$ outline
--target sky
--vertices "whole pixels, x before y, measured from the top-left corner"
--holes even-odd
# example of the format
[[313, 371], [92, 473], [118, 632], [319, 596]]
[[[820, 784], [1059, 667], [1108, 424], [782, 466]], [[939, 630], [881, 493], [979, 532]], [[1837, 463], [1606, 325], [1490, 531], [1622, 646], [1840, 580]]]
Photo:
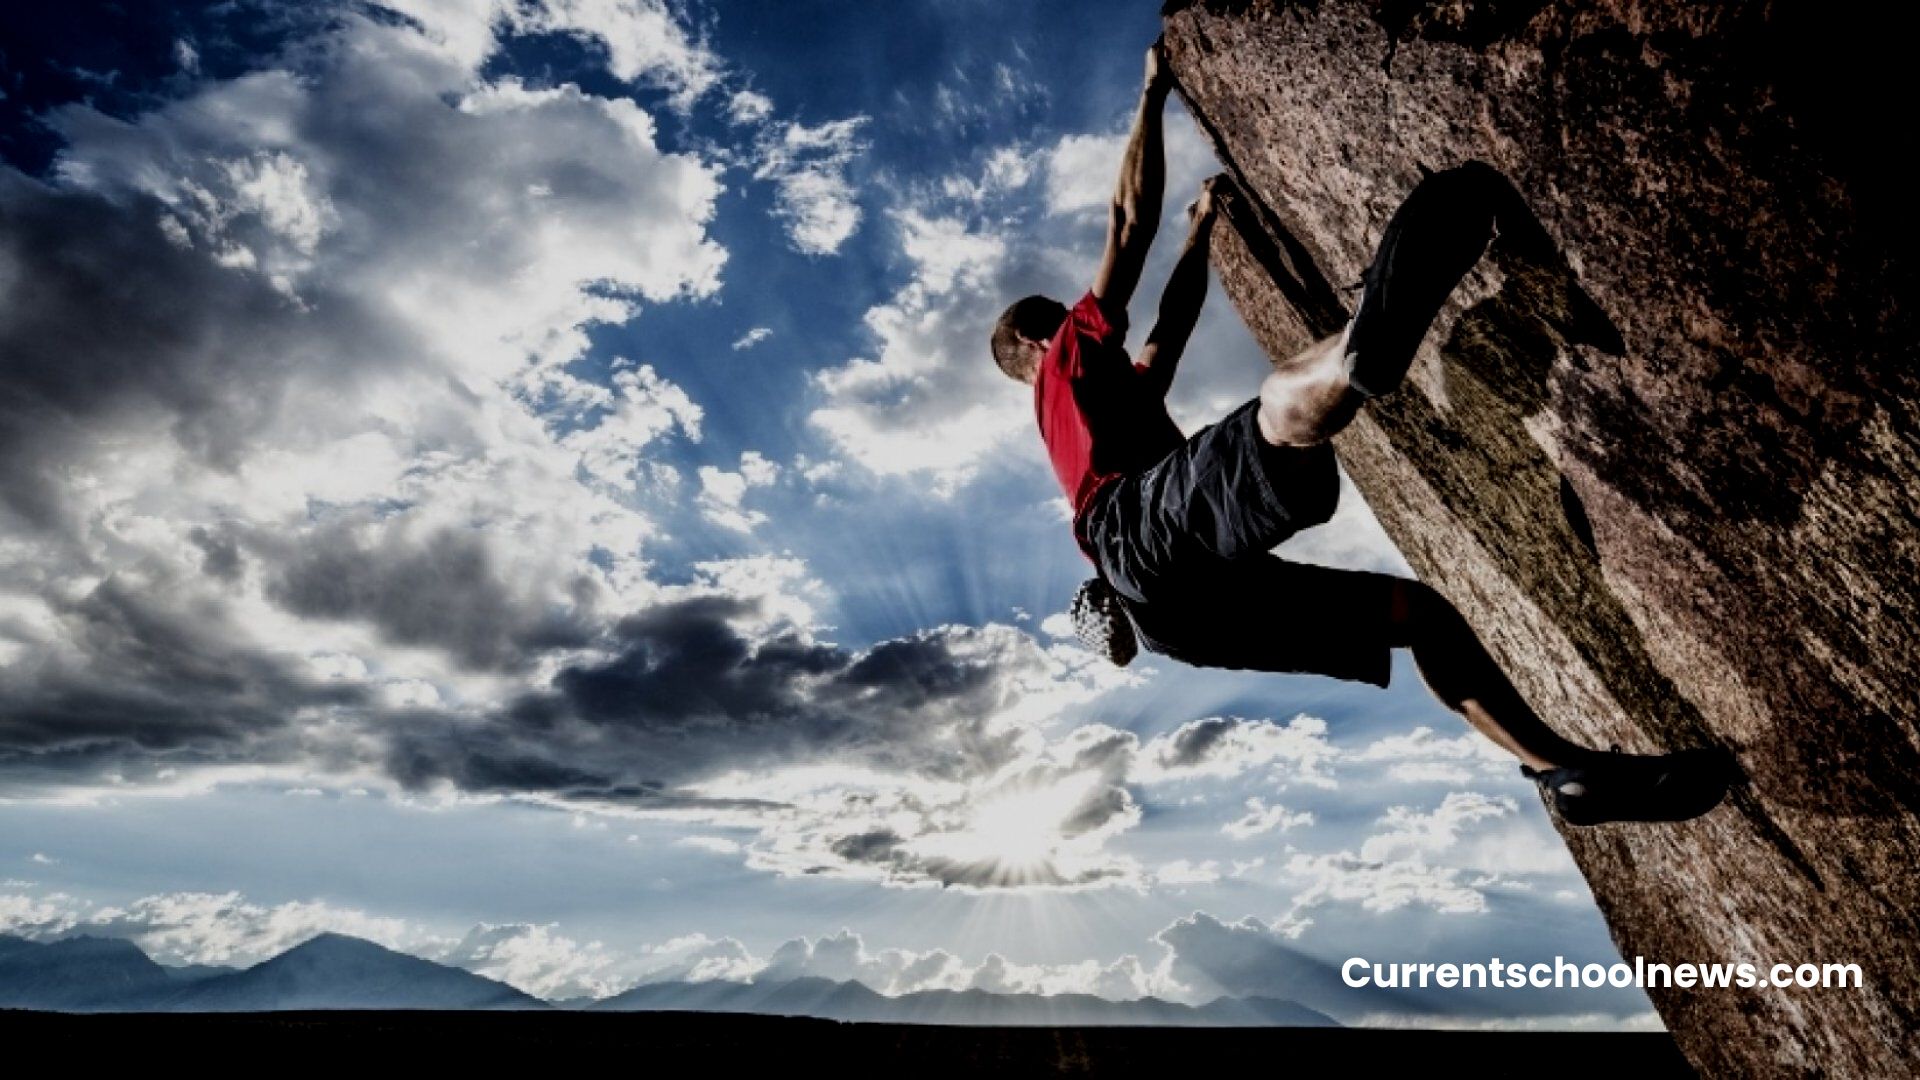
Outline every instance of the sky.
[[[994, 316], [1020, 294], [1079, 295], [1090, 282], [1157, 4], [905, 0], [880, 6], [799, 0], [229, 0], [221, 3], [67, 4], [8, 20], [0, 50], [0, 930], [45, 939], [81, 932], [128, 936], [165, 963], [252, 964], [325, 929], [354, 934], [564, 999], [665, 979], [857, 978], [883, 993], [967, 987], [1203, 1002], [1224, 993], [1282, 996], [1299, 957], [1409, 962], [1618, 958], [1591, 896], [1516, 766], [1428, 697], [1403, 653], [1387, 690], [1314, 676], [1195, 670], [1150, 654], [1117, 669], [1078, 648], [1062, 611], [1087, 570], [1033, 426], [1030, 392], [997, 372], [985, 347]], [[1637, 990], [1440, 994], [1424, 1014], [1369, 1017], [1382, 1024], [1657, 1028]], [[1169, 404], [1190, 433], [1252, 395], [1267, 363], [1215, 286]], [[1168, 203], [1128, 340], [1138, 348], [1195, 188], [1218, 166], [1177, 99], [1167, 105]], [[1305, 562], [1409, 573], [1350, 483], [1338, 515], [1278, 549]]]

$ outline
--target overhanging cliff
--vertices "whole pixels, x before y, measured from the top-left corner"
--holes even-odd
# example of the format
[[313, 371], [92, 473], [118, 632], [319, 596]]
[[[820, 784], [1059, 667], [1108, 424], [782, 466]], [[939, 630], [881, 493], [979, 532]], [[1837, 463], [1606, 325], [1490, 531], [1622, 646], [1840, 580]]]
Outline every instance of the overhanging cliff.
[[1920, 730], [1913, 690], [1920, 675], [1920, 385], [1911, 196], [1893, 170], [1914, 137], [1898, 85], [1901, 36], [1873, 16], [1798, 3], [1520, 0], [1222, 0], [1168, 5], [1165, 33], [1181, 93], [1246, 193], [1213, 247], [1224, 288], [1276, 363], [1343, 322], [1385, 220], [1422, 171], [1482, 159], [1513, 180], [1560, 253], [1542, 258], [1497, 245], [1442, 315], [1403, 391], [1371, 406], [1336, 442], [1345, 466], [1415, 570], [1457, 604], [1544, 717], [1591, 744], [1643, 752], [1713, 743], [1734, 749], [1750, 781], [1712, 815], [1683, 825], [1562, 829], [1625, 956], [1670, 962], [1857, 962], [1867, 974], [1863, 990], [1653, 989], [1654, 1002], [1692, 1060], [1710, 1074], [1912, 1075], [1920, 1001]]

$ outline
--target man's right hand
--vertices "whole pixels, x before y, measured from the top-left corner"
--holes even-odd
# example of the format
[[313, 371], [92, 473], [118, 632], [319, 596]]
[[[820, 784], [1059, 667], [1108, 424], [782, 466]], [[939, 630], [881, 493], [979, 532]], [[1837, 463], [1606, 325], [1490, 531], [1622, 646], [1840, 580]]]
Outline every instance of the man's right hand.
[[1167, 56], [1163, 38], [1157, 38], [1147, 51], [1145, 61], [1144, 92], [1165, 94], [1172, 88], [1173, 78]]

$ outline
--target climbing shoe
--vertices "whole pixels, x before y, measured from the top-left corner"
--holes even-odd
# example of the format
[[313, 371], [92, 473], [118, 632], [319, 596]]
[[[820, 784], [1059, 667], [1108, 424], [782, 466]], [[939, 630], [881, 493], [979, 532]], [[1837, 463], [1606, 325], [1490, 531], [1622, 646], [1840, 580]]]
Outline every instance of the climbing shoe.
[[1361, 300], [1346, 330], [1345, 363], [1350, 386], [1370, 399], [1390, 392], [1400, 385], [1420, 344], [1450, 293], [1482, 255], [1491, 239], [1501, 177], [1489, 166], [1475, 162], [1425, 176], [1390, 218], [1374, 258], [1363, 276]]
[[1075, 634], [1087, 650], [1117, 666], [1125, 667], [1138, 653], [1138, 640], [1119, 594], [1104, 578], [1096, 577], [1087, 580], [1078, 588], [1070, 604], [1069, 613]]
[[1584, 826], [1619, 821], [1666, 822], [1688, 820], [1708, 812], [1722, 800], [1734, 775], [1730, 755], [1718, 748], [1700, 748], [1659, 755], [1627, 755], [1615, 748], [1611, 754], [1600, 755], [1587, 765], [1536, 770], [1522, 764], [1521, 773], [1537, 782], [1550, 797], [1562, 819], [1570, 824]]

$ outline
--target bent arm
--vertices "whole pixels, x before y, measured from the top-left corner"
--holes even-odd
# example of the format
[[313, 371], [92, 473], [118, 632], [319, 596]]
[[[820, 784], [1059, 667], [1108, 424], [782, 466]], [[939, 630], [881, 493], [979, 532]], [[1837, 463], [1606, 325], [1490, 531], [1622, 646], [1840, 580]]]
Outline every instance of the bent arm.
[[1171, 86], [1159, 41], [1148, 52], [1146, 83], [1139, 102], [1111, 206], [1105, 254], [1092, 286], [1092, 292], [1109, 315], [1123, 314], [1140, 279], [1159, 222], [1165, 175], [1162, 123], [1163, 106]]
[[1211, 234], [1216, 214], [1213, 201], [1213, 181], [1209, 180], [1194, 208], [1188, 237], [1162, 295], [1157, 320], [1136, 363], [1163, 397], [1170, 389], [1180, 359], [1196, 324], [1206, 296]]

